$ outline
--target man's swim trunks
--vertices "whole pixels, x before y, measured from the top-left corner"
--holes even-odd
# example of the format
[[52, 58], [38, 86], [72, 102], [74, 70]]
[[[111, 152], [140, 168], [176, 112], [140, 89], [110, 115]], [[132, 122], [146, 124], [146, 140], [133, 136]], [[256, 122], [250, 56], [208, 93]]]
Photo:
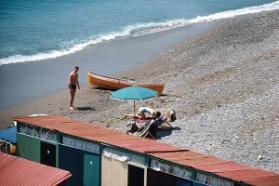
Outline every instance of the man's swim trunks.
[[68, 84], [69, 89], [72, 90], [76, 90], [77, 87], [76, 84]]

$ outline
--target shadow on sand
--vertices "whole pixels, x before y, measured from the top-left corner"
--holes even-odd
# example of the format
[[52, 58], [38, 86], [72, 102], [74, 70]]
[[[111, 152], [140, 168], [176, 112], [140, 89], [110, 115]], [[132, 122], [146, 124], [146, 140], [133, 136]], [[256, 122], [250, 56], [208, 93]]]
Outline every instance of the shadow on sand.
[[167, 136], [171, 135], [173, 130], [181, 130], [181, 128], [176, 126], [170, 129], [162, 129], [156, 132], [156, 139], [159, 139], [165, 136]]
[[76, 110], [81, 111], [93, 111], [96, 109], [92, 107], [76, 107]]

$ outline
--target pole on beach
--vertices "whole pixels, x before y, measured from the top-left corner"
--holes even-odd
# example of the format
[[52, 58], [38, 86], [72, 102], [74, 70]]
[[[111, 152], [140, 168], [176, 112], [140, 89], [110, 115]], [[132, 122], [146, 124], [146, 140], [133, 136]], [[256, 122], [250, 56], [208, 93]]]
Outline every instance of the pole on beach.
[[111, 98], [113, 99], [124, 100], [133, 100], [134, 102], [134, 120], [136, 116], [136, 108], [135, 101], [138, 100], [140, 101], [154, 97], [158, 96], [157, 95], [157, 91], [143, 87], [137, 86], [131, 86], [129, 87], [123, 88], [112, 92]]
[[135, 111], [135, 99], [134, 102], [134, 120], [136, 116]]

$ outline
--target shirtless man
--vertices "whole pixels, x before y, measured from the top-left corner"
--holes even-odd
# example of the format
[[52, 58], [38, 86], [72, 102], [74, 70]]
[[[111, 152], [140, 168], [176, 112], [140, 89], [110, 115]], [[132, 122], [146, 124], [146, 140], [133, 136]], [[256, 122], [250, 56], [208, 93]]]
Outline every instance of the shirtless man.
[[71, 99], [70, 100], [70, 109], [73, 110], [74, 108], [73, 104], [76, 91], [77, 87], [79, 90], [80, 88], [78, 80], [78, 73], [77, 73], [79, 69], [79, 67], [77, 66], [75, 66], [74, 69], [69, 75], [68, 85], [70, 92]]

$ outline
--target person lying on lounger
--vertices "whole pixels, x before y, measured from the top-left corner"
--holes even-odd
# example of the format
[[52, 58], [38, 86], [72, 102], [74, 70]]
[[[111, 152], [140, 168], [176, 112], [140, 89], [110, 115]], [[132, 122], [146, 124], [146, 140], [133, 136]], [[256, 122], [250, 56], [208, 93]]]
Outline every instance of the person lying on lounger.
[[170, 129], [174, 127], [170, 124], [170, 122], [174, 122], [176, 119], [176, 114], [174, 110], [170, 110], [170, 109], [168, 110], [161, 116], [154, 121], [154, 126], [158, 129]]
[[173, 129], [173, 126], [169, 123], [176, 120], [176, 114], [174, 110], [168, 110], [161, 116], [156, 119], [149, 120], [148, 122], [144, 123], [136, 123], [136, 122], [132, 124], [131, 129], [126, 133], [131, 134], [137, 132], [139, 132], [143, 130], [147, 127], [148, 127], [148, 131], [154, 136], [156, 136], [156, 132], [159, 130], [163, 129]]
[[146, 107], [140, 107], [138, 110], [137, 114], [136, 115], [132, 114], [126, 114], [124, 118], [126, 117], [131, 118], [143, 120], [157, 119], [158, 118], [161, 116], [161, 112], [153, 110], [152, 108]]

